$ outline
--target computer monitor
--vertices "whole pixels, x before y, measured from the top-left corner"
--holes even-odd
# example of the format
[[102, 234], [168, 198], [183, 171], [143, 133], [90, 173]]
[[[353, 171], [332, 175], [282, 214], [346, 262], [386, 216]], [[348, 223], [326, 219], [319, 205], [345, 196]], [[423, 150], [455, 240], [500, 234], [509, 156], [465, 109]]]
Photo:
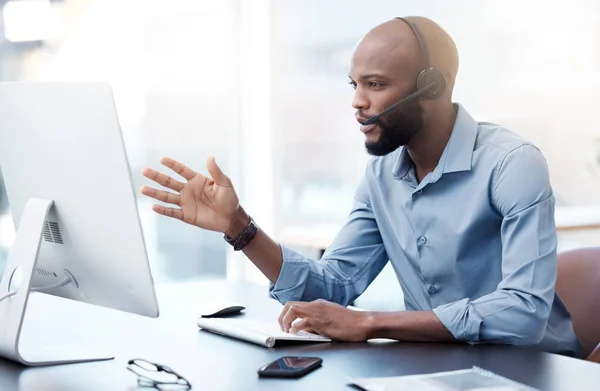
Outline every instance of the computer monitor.
[[28, 352], [20, 350], [19, 339], [29, 293], [37, 287], [67, 284], [43, 293], [150, 317], [158, 317], [158, 307], [125, 149], [110, 85], [102, 83], [0, 83], [0, 168], [3, 174], [10, 207], [17, 231], [0, 286], [0, 297], [5, 296], [13, 289], [17, 271], [22, 277], [21, 286], [17, 293], [0, 301], [0, 355], [27, 365], [37, 365], [91, 361], [110, 358], [75, 352], [63, 346], [56, 351], [40, 348]]

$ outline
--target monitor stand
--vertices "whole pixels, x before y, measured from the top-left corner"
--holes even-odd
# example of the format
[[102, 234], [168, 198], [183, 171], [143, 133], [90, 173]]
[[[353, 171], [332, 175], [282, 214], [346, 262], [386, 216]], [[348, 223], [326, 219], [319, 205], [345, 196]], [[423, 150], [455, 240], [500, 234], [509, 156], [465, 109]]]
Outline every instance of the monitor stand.
[[4, 274], [0, 286], [0, 298], [9, 292], [12, 277], [15, 271], [20, 269], [23, 277], [20, 289], [15, 295], [0, 302], [0, 356], [30, 366], [36, 366], [108, 360], [114, 357], [83, 351], [79, 346], [62, 346], [55, 348], [47, 348], [37, 345], [32, 349], [20, 350], [20, 340], [23, 323], [31, 287], [31, 281], [35, 268], [44, 226], [48, 213], [53, 205], [53, 200], [35, 199], [29, 200], [24, 210], [13, 246], [10, 252]]

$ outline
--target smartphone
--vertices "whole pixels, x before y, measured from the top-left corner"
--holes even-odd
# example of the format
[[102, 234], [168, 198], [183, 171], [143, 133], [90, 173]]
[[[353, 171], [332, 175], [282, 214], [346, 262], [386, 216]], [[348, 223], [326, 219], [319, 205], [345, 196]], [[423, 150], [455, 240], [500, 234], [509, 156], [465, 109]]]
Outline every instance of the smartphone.
[[316, 369], [322, 365], [322, 359], [317, 357], [286, 356], [278, 359], [258, 369], [259, 376], [264, 377], [300, 377]]

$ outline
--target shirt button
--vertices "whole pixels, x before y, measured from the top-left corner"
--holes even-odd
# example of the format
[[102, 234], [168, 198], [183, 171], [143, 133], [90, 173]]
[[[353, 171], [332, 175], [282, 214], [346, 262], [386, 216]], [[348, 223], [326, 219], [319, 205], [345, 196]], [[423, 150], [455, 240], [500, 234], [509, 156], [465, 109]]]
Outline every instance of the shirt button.
[[416, 191], [417, 194], [421, 194], [423, 191], [424, 190], [420, 189]]
[[432, 294], [436, 293], [438, 289], [437, 288], [437, 287], [433, 285], [429, 285], [428, 290], [429, 293]]
[[425, 244], [427, 241], [426, 237], [422, 236], [419, 239], [419, 243], [421, 244]]

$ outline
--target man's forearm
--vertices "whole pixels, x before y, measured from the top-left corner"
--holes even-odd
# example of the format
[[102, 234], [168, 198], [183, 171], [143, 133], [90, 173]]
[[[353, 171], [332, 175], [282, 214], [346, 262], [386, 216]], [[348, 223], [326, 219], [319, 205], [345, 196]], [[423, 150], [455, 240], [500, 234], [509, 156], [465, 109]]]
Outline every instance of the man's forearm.
[[[274, 285], [277, 280], [283, 263], [281, 247], [263, 231], [259, 229], [255, 237], [242, 251]], [[238, 236], [246, 227], [250, 223], [250, 218], [241, 207], [240, 211], [232, 222], [228, 235], [232, 237]]]
[[273, 284], [275, 284], [279, 276], [282, 265], [282, 254], [281, 247], [263, 231], [260, 229], [256, 236], [243, 250], [244, 253], [258, 268]]
[[453, 336], [438, 318], [433, 311], [402, 311], [400, 312], [370, 312], [366, 317], [365, 325], [367, 338], [386, 338], [404, 341], [443, 342], [449, 342], [456, 341]]

